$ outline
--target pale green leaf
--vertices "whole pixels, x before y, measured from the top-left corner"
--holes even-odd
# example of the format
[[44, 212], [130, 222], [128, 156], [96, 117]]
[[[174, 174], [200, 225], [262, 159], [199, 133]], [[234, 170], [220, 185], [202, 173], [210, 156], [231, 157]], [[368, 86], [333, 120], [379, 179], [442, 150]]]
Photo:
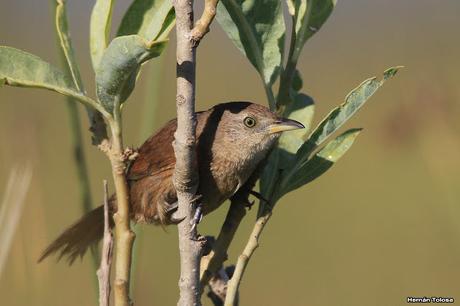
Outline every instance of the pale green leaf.
[[105, 50], [109, 44], [109, 40], [112, 17], [114, 2], [113, 0], [96, 0], [95, 4], [92, 11], [90, 23], [90, 50], [93, 67], [94, 70], [96, 70], [99, 64]]
[[345, 102], [331, 112], [316, 128], [307, 140], [297, 152], [296, 157], [298, 163], [301, 163], [307, 159], [311, 153], [333, 133], [336, 131], [358, 111], [379, 88], [383, 85], [385, 81], [394, 76], [401, 67], [393, 67], [388, 69], [384, 72], [384, 76], [382, 80], [378, 80], [374, 77], [366, 80], [348, 94], [345, 99]]
[[171, 0], [134, 0], [124, 16], [118, 29], [117, 36], [122, 36], [136, 34], [147, 40], [162, 40], [167, 38], [175, 23], [175, 15]]
[[60, 70], [36, 56], [15, 48], [4, 46], [0, 46], [0, 84], [19, 87], [26, 87], [48, 89], [74, 98], [86, 105], [90, 106], [101, 112], [105, 115], [106, 113], [95, 101], [79, 92], [75, 87], [71, 79], [64, 73]]
[[314, 111], [314, 103], [311, 97], [310, 97], [301, 93], [296, 96], [294, 103], [290, 104], [288, 109], [285, 112], [288, 118], [296, 120], [304, 124], [306, 128], [282, 133], [277, 145], [272, 151], [268, 159], [268, 162], [262, 173], [260, 183], [261, 193], [267, 198], [271, 198], [270, 192], [273, 192], [275, 186], [275, 182], [278, 180], [280, 173], [284, 172], [286, 168], [293, 163], [293, 160], [298, 149], [303, 143], [312, 122]]
[[296, 172], [287, 180], [282, 180], [280, 189], [278, 192], [278, 198], [287, 193], [302, 186], [311, 182], [323, 174], [337, 162], [350, 148], [362, 129], [350, 129], [345, 132], [327, 144], [310, 159], [300, 166]]
[[[76, 60], [68, 25], [66, 9], [66, 0], [51, 0], [54, 9], [56, 32], [58, 40], [60, 44], [60, 52], [66, 71], [73, 78], [74, 85], [81, 94], [85, 93], [83, 82], [80, 73], [78, 65]], [[86, 106], [86, 110], [88, 115], [91, 126], [90, 130], [93, 132], [93, 144], [100, 143], [103, 139], [107, 138], [106, 130], [104, 124], [101, 114], [91, 107]], [[73, 104], [73, 98], [66, 98], [70, 101], [68, 106], [70, 114], [70, 118], [72, 122], [79, 122], [79, 116], [77, 106]], [[98, 129], [94, 127], [98, 125]]]
[[116, 108], [128, 98], [134, 88], [137, 76], [140, 68], [143, 63], [150, 59], [160, 55], [165, 46], [167, 41], [159, 41], [149, 42], [137, 35], [116, 37], [110, 44], [104, 53], [99, 66], [96, 72], [96, 83], [98, 99], [109, 113], [113, 113], [114, 107]]
[[243, 52], [252, 64], [258, 71], [266, 85], [272, 85], [279, 73], [284, 45], [285, 25], [283, 19], [283, 15], [281, 1], [277, 0], [222, 0], [218, 5], [216, 17], [221, 26], [240, 51]]
[[58, 69], [34, 55], [12, 47], [0, 46], [0, 78], [6, 85], [22, 87], [34, 87], [47, 89], [62, 93], [76, 90], [71, 79]]
[[287, 107], [290, 107], [286, 110], [287, 118], [295, 120], [301, 122], [307, 128], [303, 129], [300, 129], [287, 132], [281, 134], [278, 144], [278, 147], [291, 154], [295, 154], [305, 141], [307, 134], [312, 122], [314, 113], [314, 103], [312, 98], [304, 94], [301, 93], [296, 95], [294, 102]]
[[[277, 146], [272, 150], [271, 154], [272, 158], [270, 159], [269, 166], [279, 170], [285, 169], [291, 162], [299, 148], [304, 142], [312, 121], [314, 113], [314, 102], [312, 98], [304, 94], [301, 93], [296, 96], [294, 103], [290, 104], [288, 109], [285, 112], [285, 117], [301, 122], [306, 127], [303, 129], [295, 130], [282, 133], [279, 139]], [[276, 174], [276, 171], [269, 171], [265, 173], [265, 178], [261, 184], [264, 189], [266, 184], [271, 185], [275, 177], [274, 175], [270, 176], [269, 173]]]

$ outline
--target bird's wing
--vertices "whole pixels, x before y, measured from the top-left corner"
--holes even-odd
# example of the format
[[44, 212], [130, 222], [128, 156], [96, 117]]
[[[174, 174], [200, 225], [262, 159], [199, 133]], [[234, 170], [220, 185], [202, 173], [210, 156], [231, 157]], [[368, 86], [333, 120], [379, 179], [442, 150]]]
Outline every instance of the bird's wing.
[[[134, 181], [139, 180], [148, 176], [156, 176], [163, 177], [167, 173], [171, 174], [175, 166], [175, 157], [172, 145], [174, 138], [174, 133], [177, 127], [177, 120], [173, 119], [167, 123], [158, 132], [148, 139], [146, 141], [138, 150], [139, 155], [138, 156], [129, 168], [127, 178], [130, 181]], [[206, 111], [207, 112], [197, 112], [197, 123], [196, 132], [198, 140], [203, 130], [210, 112]]]
[[175, 167], [175, 158], [172, 143], [177, 124], [175, 119], [170, 121], [161, 129], [151, 137], [139, 148], [138, 152], [139, 154], [130, 167], [128, 172], [127, 179], [130, 181], [134, 181], [139, 180], [148, 176], [163, 176], [165, 172], [169, 173]]

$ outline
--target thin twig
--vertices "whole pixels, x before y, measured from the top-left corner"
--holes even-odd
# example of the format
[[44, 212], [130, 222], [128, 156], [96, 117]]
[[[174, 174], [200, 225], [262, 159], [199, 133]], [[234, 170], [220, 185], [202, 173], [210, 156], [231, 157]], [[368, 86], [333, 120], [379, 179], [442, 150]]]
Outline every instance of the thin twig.
[[110, 275], [112, 259], [113, 241], [113, 237], [112, 232], [110, 228], [109, 215], [108, 192], [107, 180], [103, 180], [104, 188], [104, 230], [101, 261], [99, 269], [97, 271], [97, 275], [99, 283], [99, 306], [109, 306], [110, 296]]
[[235, 269], [234, 273], [228, 284], [227, 294], [225, 302], [225, 306], [235, 306], [237, 302], [238, 289], [245, 270], [250, 259], [253, 254], [259, 245], [259, 239], [262, 232], [266, 224], [272, 215], [271, 210], [266, 210], [257, 220], [251, 233], [248, 241], [244, 249], [243, 253], [239, 257]]
[[[218, 277], [218, 271], [223, 268], [223, 263], [227, 258], [227, 251], [242, 220], [246, 214], [246, 208], [254, 204], [249, 201], [249, 194], [259, 194], [253, 190], [262, 170], [266, 164], [266, 161], [262, 161], [257, 167], [257, 168], [246, 182], [231, 199], [231, 204], [225, 220], [218, 237], [214, 243], [213, 248], [210, 253], [202, 258], [201, 267], [201, 283], [203, 287], [207, 284], [212, 285], [211, 282], [213, 277]], [[225, 295], [222, 300], [225, 301]], [[235, 296], [235, 302], [237, 299]]]
[[223, 263], [227, 258], [227, 251], [242, 220], [246, 214], [245, 204], [243, 198], [233, 198], [225, 220], [223, 224], [218, 237], [214, 243], [212, 251], [201, 259], [201, 283], [202, 289], [219, 270], [222, 267]]
[[195, 45], [198, 45], [201, 39], [209, 32], [209, 28], [216, 14], [216, 10], [218, 2], [218, 0], [205, 0], [205, 6], [202, 14], [200, 18], [196, 23], [194, 27], [191, 32], [191, 38]]

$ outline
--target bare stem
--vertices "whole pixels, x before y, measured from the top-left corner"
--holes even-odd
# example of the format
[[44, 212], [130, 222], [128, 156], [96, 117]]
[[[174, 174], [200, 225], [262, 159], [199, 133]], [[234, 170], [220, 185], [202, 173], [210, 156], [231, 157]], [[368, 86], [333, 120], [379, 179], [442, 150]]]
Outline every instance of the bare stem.
[[218, 0], [205, 0], [205, 5], [204, 10], [200, 18], [196, 23], [194, 27], [191, 32], [191, 37], [192, 41], [196, 44], [203, 38], [205, 34], [209, 32], [209, 28], [216, 14], [216, 9]]
[[113, 240], [113, 236], [110, 228], [109, 219], [108, 189], [107, 182], [106, 180], [103, 181], [104, 187], [104, 230], [102, 252], [101, 260], [99, 268], [97, 271], [97, 275], [99, 283], [99, 306], [109, 306], [110, 296], [110, 273], [112, 260]]
[[[203, 34], [197, 39], [192, 36], [193, 22], [193, 0], [174, 0], [173, 4], [176, 12], [176, 30], [177, 48], [176, 52], [177, 62], [177, 93], [176, 97], [177, 117], [177, 128], [173, 144], [176, 160], [173, 182], [176, 190], [178, 201], [178, 215], [185, 218], [178, 226], [180, 258], [180, 278], [179, 282], [180, 294], [178, 305], [183, 306], [190, 305], [201, 305], [200, 298], [200, 262], [203, 250], [203, 241], [198, 241], [196, 230], [192, 223], [196, 208], [194, 204], [198, 183], [196, 152], [195, 150], [196, 142], [195, 138], [196, 128], [195, 101], [195, 85], [196, 47]], [[211, 18], [201, 24], [208, 28]], [[206, 11], [210, 9], [208, 2]], [[212, 1], [215, 8], [216, 1]]]
[[110, 159], [112, 167], [112, 171], [116, 193], [117, 205], [117, 211], [114, 215], [116, 246], [116, 254], [115, 277], [114, 288], [115, 306], [130, 306], [129, 287], [131, 262], [132, 258], [132, 251], [135, 235], [132, 231], [130, 226], [129, 205], [129, 194], [128, 187], [125, 175], [125, 159], [123, 149], [121, 130], [121, 124], [119, 120], [109, 120], [112, 133], [112, 144], [108, 155]]
[[237, 302], [238, 289], [245, 270], [248, 264], [251, 257], [259, 245], [259, 239], [262, 232], [266, 224], [270, 218], [272, 214], [270, 210], [266, 210], [265, 213], [259, 216], [255, 224], [251, 233], [248, 241], [242, 253], [239, 257], [236, 265], [234, 273], [228, 284], [226, 300], [225, 301], [225, 306], [235, 306]]

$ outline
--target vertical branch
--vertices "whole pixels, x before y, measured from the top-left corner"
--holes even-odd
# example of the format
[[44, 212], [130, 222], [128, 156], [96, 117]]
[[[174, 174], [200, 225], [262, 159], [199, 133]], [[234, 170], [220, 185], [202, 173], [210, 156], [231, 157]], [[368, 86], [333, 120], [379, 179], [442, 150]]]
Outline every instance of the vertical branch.
[[110, 296], [110, 274], [112, 259], [113, 237], [110, 227], [109, 222], [109, 213], [108, 194], [108, 190], [107, 181], [104, 179], [104, 230], [102, 252], [101, 260], [99, 268], [97, 271], [97, 275], [99, 283], [99, 306], [109, 306]]
[[190, 32], [193, 26], [193, 2], [188, 0], [173, 0], [176, 14], [177, 60], [177, 93], [176, 97], [177, 117], [177, 128], [173, 145], [176, 159], [176, 165], [174, 175], [174, 184], [178, 199], [178, 214], [186, 218], [178, 225], [180, 258], [180, 278], [179, 282], [180, 294], [178, 305], [182, 306], [189, 305], [200, 305], [199, 272], [199, 267], [202, 251], [200, 243], [192, 238], [192, 222], [195, 211], [193, 203], [198, 184], [198, 178], [196, 168], [195, 139], [196, 120], [195, 113], [195, 67], [196, 51], [190, 39]]
[[109, 122], [111, 130], [112, 138], [111, 147], [107, 151], [112, 167], [112, 171], [116, 193], [117, 205], [117, 211], [114, 215], [116, 247], [116, 254], [115, 277], [114, 288], [115, 306], [128, 306], [132, 305], [129, 294], [131, 265], [132, 257], [132, 249], [135, 237], [130, 225], [129, 204], [129, 193], [127, 181], [125, 176], [126, 160], [126, 156], [123, 147], [121, 127], [121, 121], [119, 109], [115, 108], [115, 113], [114, 118], [110, 118]]
[[178, 225], [179, 239], [180, 261], [181, 276], [179, 281], [180, 295], [178, 305], [200, 305], [200, 261], [203, 249], [202, 242], [197, 241], [196, 227], [192, 225], [196, 208], [193, 204], [198, 185], [197, 165], [195, 147], [196, 116], [195, 111], [195, 82], [196, 48], [200, 40], [208, 30], [215, 14], [217, 1], [206, 0], [205, 10], [199, 24], [194, 29], [193, 18], [193, 0], [174, 0], [173, 4], [176, 12], [176, 30], [177, 48], [176, 52], [177, 62], [177, 93], [176, 97], [177, 117], [177, 128], [173, 144], [176, 160], [176, 165], [173, 180], [178, 199], [178, 214], [186, 219]]

